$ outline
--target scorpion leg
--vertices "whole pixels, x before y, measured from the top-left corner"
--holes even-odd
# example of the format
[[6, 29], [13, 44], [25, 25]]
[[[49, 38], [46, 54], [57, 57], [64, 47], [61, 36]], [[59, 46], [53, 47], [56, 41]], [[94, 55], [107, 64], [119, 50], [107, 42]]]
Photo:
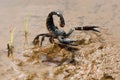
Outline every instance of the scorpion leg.
[[48, 33], [44, 33], [46, 34], [40, 34], [35, 37], [33, 41], [34, 46], [35, 45], [39, 44], [39, 37], [42, 36], [40, 45], [42, 45], [42, 41], [43, 42], [45, 37], [52, 37], [52, 35]]
[[37, 35], [34, 39], [32, 43], [35, 45], [39, 44], [39, 35]]
[[84, 26], [82, 27], [75, 27], [75, 30], [92, 30], [97, 32], [101, 32], [98, 30], [94, 28], [100, 28], [97, 26]]
[[49, 40], [52, 44], [54, 41], [54, 37], [50, 37]]
[[42, 44], [45, 38], [45, 36], [42, 36], [40, 44], [42, 47]]

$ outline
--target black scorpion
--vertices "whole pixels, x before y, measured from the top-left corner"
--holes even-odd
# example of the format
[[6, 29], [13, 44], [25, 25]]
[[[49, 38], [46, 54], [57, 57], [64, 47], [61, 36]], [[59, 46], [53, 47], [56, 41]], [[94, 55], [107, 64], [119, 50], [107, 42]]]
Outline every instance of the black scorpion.
[[78, 45], [76, 44], [74, 43], [78, 41], [79, 40], [72, 40], [68, 38], [74, 30], [92, 30], [98, 32], [100, 32], [94, 28], [98, 28], [98, 26], [90, 26], [76, 27], [71, 28], [67, 34], [64, 30], [58, 28], [54, 23], [53, 16], [54, 15], [58, 16], [60, 20], [60, 27], [64, 27], [65, 26], [65, 22], [62, 14], [58, 11], [53, 11], [49, 13], [47, 18], [46, 21], [46, 26], [49, 32], [49, 33], [38, 34], [34, 39], [33, 41], [34, 45], [38, 44], [39, 40], [39, 36], [42, 36], [40, 45], [42, 45], [42, 41], [43, 42], [45, 37], [49, 37], [49, 41], [52, 43], [53, 43], [55, 38], [56, 39], [62, 44], [69, 45]]

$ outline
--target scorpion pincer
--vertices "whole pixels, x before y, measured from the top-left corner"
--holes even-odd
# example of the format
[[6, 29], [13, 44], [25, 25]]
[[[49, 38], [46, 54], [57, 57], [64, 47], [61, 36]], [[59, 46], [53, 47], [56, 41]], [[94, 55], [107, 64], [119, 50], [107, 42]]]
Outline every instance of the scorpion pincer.
[[98, 28], [98, 26], [90, 26], [76, 27], [71, 28], [67, 34], [64, 30], [58, 28], [54, 23], [53, 16], [54, 15], [58, 16], [60, 20], [60, 24], [59, 22], [60, 26], [60, 27], [64, 27], [65, 26], [65, 22], [62, 14], [58, 11], [53, 11], [49, 13], [47, 18], [46, 21], [46, 26], [49, 32], [49, 33], [40, 34], [35, 37], [33, 41], [34, 45], [38, 44], [39, 40], [39, 36], [42, 36], [41, 40], [41, 44], [39, 45], [42, 45], [42, 43], [45, 37], [49, 37], [49, 40], [52, 44], [54, 41], [54, 39], [56, 39], [62, 44], [71, 45], [75, 45], [73, 46], [78, 45], [74, 43], [78, 41], [79, 40], [72, 40], [68, 38], [73, 31], [76, 30], [91, 30], [99, 32], [99, 31], [93, 28]]

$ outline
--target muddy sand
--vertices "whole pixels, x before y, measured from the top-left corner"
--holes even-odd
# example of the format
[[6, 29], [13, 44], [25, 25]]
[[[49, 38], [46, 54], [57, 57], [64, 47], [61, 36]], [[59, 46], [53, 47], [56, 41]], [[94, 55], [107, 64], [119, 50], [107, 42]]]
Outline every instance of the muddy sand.
[[[119, 80], [120, 78], [120, 46], [119, 42], [120, 36], [119, 30], [120, 32], [120, 23], [119, 25], [120, 17], [120, 4], [119, 6], [120, 1], [118, 0], [111, 0], [107, 1], [101, 0], [65, 0], [54, 0], [50, 1], [40, 0], [33, 0], [35, 1], [29, 0], [24, 1], [16, 0], [11, 1], [9, 0], [0, 0], [0, 11], [1, 9], [0, 18], [0, 41], [1, 46], [0, 49], [0, 80], [109, 80], [104, 78], [107, 77], [112, 79], [108, 79], [110, 80]], [[76, 31], [69, 37], [72, 39], [77, 39], [81, 41], [79, 46], [77, 46], [78, 50], [74, 50], [74, 48], [71, 52], [68, 47], [62, 48], [60, 47], [56, 44], [50, 44], [47, 39], [44, 41], [44, 45], [45, 46], [41, 47], [34, 48], [32, 42], [34, 38], [37, 34], [47, 32], [46, 25], [45, 27], [46, 18], [49, 12], [56, 10], [60, 10], [62, 12], [65, 19], [66, 24], [64, 28], [63, 28], [66, 32], [71, 28], [77, 26], [93, 25], [100, 26], [99, 31], [100, 29], [100, 33], [91, 31]], [[14, 59], [11, 59], [7, 57], [7, 43], [9, 42], [10, 34], [9, 32], [11, 27], [15, 28], [14, 37], [13, 36], [14, 54]], [[28, 44], [24, 47], [25, 42], [24, 35], [24, 24], [26, 17], [27, 19], [28, 14], [30, 14], [28, 22]], [[59, 60], [61, 63], [65, 58], [65, 61], [60, 65], [59, 66], [59, 62], [54, 63], [50, 62], [43, 62], [41, 61], [47, 58], [45, 57], [51, 58], [49, 59]], [[58, 20], [57, 18], [55, 22], [57, 26]]]

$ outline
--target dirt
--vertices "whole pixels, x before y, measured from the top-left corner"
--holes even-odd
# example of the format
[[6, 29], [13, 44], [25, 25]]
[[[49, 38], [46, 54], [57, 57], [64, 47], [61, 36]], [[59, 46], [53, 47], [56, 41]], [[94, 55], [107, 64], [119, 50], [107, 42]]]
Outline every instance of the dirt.
[[[111, 0], [107, 1], [103, 0], [67, 0], [55, 0], [49, 1], [39, 0], [31, 1], [33, 0], [20, 1], [16, 0], [12, 1], [8, 0], [0, 0], [0, 11], [1, 9], [0, 18], [0, 33], [1, 31], [0, 38], [1, 42], [0, 53], [0, 79], [3, 80], [108, 80], [104, 78], [106, 77], [104, 76], [108, 75], [112, 78], [110, 80], [113, 78], [116, 80], [120, 80], [120, 47], [119, 43], [120, 35], [119, 30], [120, 32], [120, 23], [119, 25], [120, 15], [119, 17], [120, 9], [119, 0]], [[85, 32], [87, 31], [75, 31], [70, 37], [71, 39], [75, 39], [84, 40], [77, 48], [79, 48], [79, 50], [75, 50], [71, 52], [65, 49], [61, 49], [60, 47], [54, 48], [55, 45], [51, 44], [46, 40], [44, 42], [45, 44], [49, 44], [49, 46], [34, 48], [33, 47], [32, 41], [36, 35], [40, 33], [47, 32], [47, 30], [45, 26], [46, 18], [49, 12], [53, 11], [55, 10], [59, 10], [62, 12], [65, 19], [66, 24], [64, 28], [63, 28], [66, 32], [71, 28], [77, 26], [93, 25], [100, 26], [100, 33], [95, 32], [91, 31]], [[11, 59], [7, 57], [7, 44], [9, 41], [10, 36], [9, 30], [10, 32], [10, 27], [11, 27], [15, 28], [14, 37], [13, 36], [14, 54], [14, 59]], [[24, 22], [29, 12], [30, 14], [30, 18], [28, 22], [28, 44], [24, 47], [25, 42], [24, 35]], [[42, 62], [42, 60], [46, 59], [47, 55], [50, 59], [59, 60], [61, 63], [63, 59], [66, 59], [61, 65], [57, 66], [59, 63], [46, 62]], [[57, 26], [58, 20], [55, 21], [55, 22]], [[50, 51], [52, 47], [55, 50]], [[42, 50], [44, 52], [41, 52], [41, 48]], [[75, 60], [72, 62], [70, 61]], [[58, 50], [59, 52], [56, 51]]]

